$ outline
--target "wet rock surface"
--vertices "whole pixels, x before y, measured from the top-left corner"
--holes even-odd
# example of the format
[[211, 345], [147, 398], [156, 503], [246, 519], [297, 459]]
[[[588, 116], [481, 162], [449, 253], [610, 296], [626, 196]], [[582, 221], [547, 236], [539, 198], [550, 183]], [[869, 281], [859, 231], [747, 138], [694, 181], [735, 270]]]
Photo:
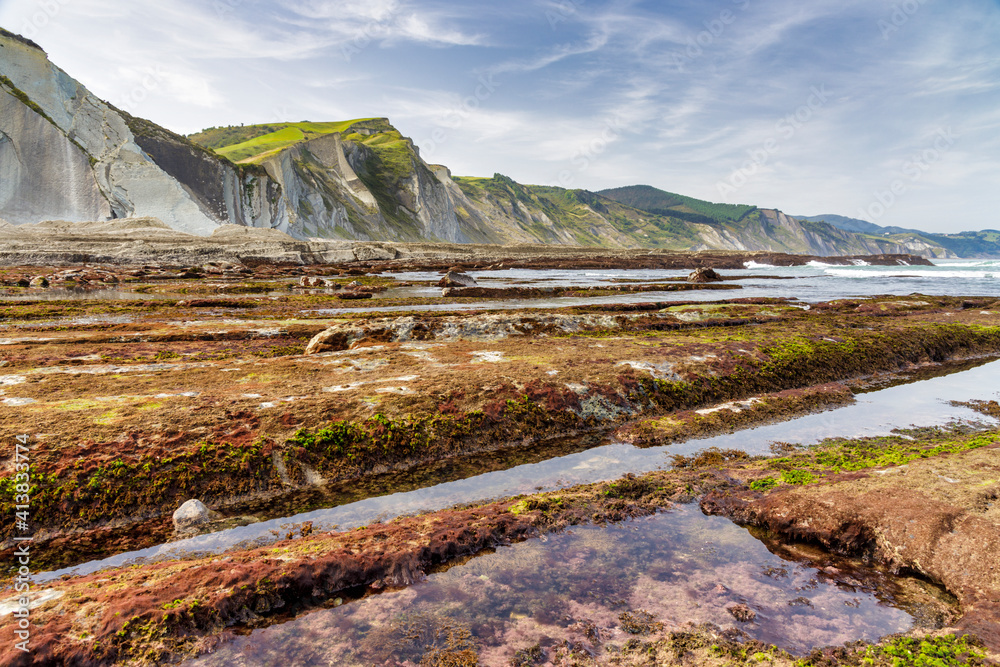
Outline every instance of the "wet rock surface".
[[449, 270], [441, 279], [437, 285], [441, 287], [478, 287], [476, 280], [462, 271], [453, 271]]
[[814, 542], [836, 552], [861, 554], [889, 565], [892, 569], [918, 571], [958, 596], [964, 613], [956, 628], [976, 634], [995, 651], [1000, 651], [1000, 569], [993, 559], [984, 557], [1000, 548], [1000, 510], [996, 506], [1000, 473], [1000, 436], [992, 434], [985, 437], [982, 449], [924, 459], [919, 458], [897, 467], [886, 467], [828, 477], [822, 485], [784, 486], [764, 495], [741, 493], [709, 494], [702, 502], [703, 508], [799, 541]]
[[[277, 265], [202, 261], [185, 266], [154, 263], [126, 267], [18, 268], [0, 271], [7, 286], [43, 274], [54, 284], [112, 285], [131, 299], [28, 299], [4, 303], [0, 423], [8, 440], [32, 426], [32, 464], [41, 481], [32, 499], [37, 567], [56, 567], [168, 541], [174, 533], [173, 512], [185, 501], [197, 497], [220, 514], [197, 528], [210, 530], [259, 518], [258, 510], [321, 484], [347, 484], [433, 462], [472, 460], [483, 452], [504, 452], [569, 434], [616, 432], [633, 442], [653, 444], [745, 426], [852, 399], [840, 380], [1000, 350], [1000, 333], [988, 299], [925, 297], [841, 300], [804, 309], [782, 299], [739, 299], [711, 304], [671, 301], [496, 313], [414, 313], [391, 317], [361, 311], [329, 317], [315, 312], [342, 293], [377, 295], [393, 278], [369, 275], [379, 267]], [[835, 501], [842, 523], [815, 521], [801, 535], [845, 552], [871, 542], [857, 525], [884, 531], [885, 561], [940, 581], [962, 601], [965, 626], [991, 643], [991, 596], [997, 585], [985, 568], [947, 569], [939, 544], [956, 554], [973, 553], [968, 531], [987, 536], [996, 519], [988, 485], [967, 497], [956, 491], [987, 480], [943, 467], [914, 477], [914, 484], [943, 489], [930, 497], [898, 483], [905, 475], [852, 472], [890, 485], [863, 489], [848, 475], [799, 488], [754, 460], [720, 454], [680, 465], [674, 473], [412, 517], [347, 533], [315, 533], [306, 525], [291, 529], [277, 545], [204, 558], [151, 564], [51, 582], [42, 591], [60, 595], [35, 609], [43, 662], [161, 662], [201, 650], [228, 625], [247, 630], [346, 596], [349, 591], [408, 585], [439, 566], [502, 544], [581, 524], [620, 521], [704, 497], [734, 517], [767, 528], [783, 511], [818, 517], [824, 502]], [[955, 460], [996, 476], [985, 450], [936, 452], [916, 463]], [[6, 563], [14, 550], [11, 525], [0, 532]], [[912, 557], [909, 533], [931, 544]], [[934, 510], [919, 518], [902, 510], [926, 505]], [[762, 479], [778, 480], [762, 492], [750, 488]], [[884, 514], [864, 514], [863, 496]], [[668, 642], [654, 632], [641, 641]]]

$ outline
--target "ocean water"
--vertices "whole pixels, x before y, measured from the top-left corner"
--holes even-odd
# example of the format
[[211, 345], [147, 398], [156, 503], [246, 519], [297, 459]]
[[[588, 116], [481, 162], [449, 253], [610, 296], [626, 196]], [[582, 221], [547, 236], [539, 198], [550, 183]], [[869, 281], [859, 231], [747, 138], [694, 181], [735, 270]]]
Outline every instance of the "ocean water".
[[[934, 296], [1000, 296], [1000, 259], [978, 260], [936, 260], [933, 266], [873, 266], [860, 263], [849, 266], [837, 266], [820, 262], [794, 267], [778, 267], [748, 262], [742, 270], [719, 270], [723, 276], [737, 279], [727, 283], [741, 286], [740, 290], [698, 290], [679, 292], [652, 292], [624, 293], [595, 297], [553, 297], [456, 304], [438, 304], [426, 306], [379, 307], [377, 298], [365, 304], [365, 310], [376, 312], [427, 310], [450, 310], [518, 308], [546, 308], [615, 303], [635, 303], [655, 301], [718, 301], [750, 297], [783, 297], [811, 303], [854, 297], [923, 295]], [[468, 272], [482, 287], [493, 288], [510, 287], [598, 287], [634, 283], [656, 283], [686, 278], [690, 270], [544, 270], [510, 269]], [[414, 287], [389, 289], [380, 298], [437, 297], [442, 293], [439, 287]], [[408, 272], [393, 274], [399, 281], [437, 281], [441, 276], [436, 272]], [[315, 311], [320, 314], [335, 314], [355, 309], [332, 308]]]

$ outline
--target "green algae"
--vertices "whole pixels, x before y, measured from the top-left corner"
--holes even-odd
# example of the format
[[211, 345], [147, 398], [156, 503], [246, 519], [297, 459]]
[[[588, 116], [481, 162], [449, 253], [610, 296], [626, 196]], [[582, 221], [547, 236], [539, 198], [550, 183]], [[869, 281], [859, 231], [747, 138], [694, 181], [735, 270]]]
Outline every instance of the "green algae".
[[[985, 665], [985, 655], [976, 639], [967, 635], [959, 637], [950, 634], [945, 636], [920, 638], [905, 636], [895, 638], [885, 644], [867, 647], [859, 665], [878, 667], [958, 667]], [[813, 663], [804, 661], [803, 667]]]
[[[851, 440], [829, 440], [795, 454], [768, 459], [764, 465], [764, 469], [780, 471], [780, 480], [786, 484], [810, 484], [818, 482], [828, 475], [878, 468], [901, 466], [916, 460], [975, 450], [996, 444], [1000, 438], [996, 432], [962, 437], [949, 437], [946, 432], [926, 440], [915, 440], [901, 435]], [[778, 485], [774, 477], [765, 477], [752, 483], [751, 488], [758, 491], [766, 491]]]
[[[86, 468], [78, 459], [76, 465], [57, 474], [33, 473], [31, 495], [33, 513], [39, 516], [62, 516], [62, 526], [86, 525], [106, 520], [110, 517], [126, 517], [150, 508], [174, 507], [178, 501], [188, 497], [224, 498], [237, 493], [264, 489], [278, 482], [271, 460], [272, 442], [261, 439], [247, 445], [203, 442], [197, 449], [172, 456], [119, 459]], [[14, 513], [14, 477], [2, 477], [0, 481], [0, 511]]]

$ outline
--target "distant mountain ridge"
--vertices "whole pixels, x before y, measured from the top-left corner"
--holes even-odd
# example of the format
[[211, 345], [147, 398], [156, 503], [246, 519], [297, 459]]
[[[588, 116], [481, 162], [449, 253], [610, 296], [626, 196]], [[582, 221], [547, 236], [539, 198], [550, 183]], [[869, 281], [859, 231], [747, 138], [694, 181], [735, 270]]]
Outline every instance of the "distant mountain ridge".
[[185, 137], [106, 104], [56, 66], [36, 44], [4, 32], [0, 34], [0, 190], [0, 217], [15, 225], [50, 220], [83, 221], [154, 216], [178, 231], [206, 235], [225, 224], [281, 230], [301, 240], [313, 238], [370, 241], [439, 241], [462, 243], [581, 245], [593, 247], [786, 252], [824, 256], [909, 253], [935, 257], [956, 255], [928, 237], [900, 239], [842, 230], [831, 224], [797, 219], [775, 210], [746, 205], [715, 204], [641, 185], [597, 192], [521, 184], [499, 173], [487, 178], [453, 176], [446, 166], [425, 163], [412, 140], [402, 135], [385, 117], [331, 122], [295, 122], [213, 128]]
[[831, 214], [806, 217], [796, 215], [799, 219], [817, 222], [825, 222], [840, 229], [857, 233], [888, 238], [900, 243], [913, 245], [924, 244], [938, 246], [954, 256], [965, 258], [990, 258], [1000, 256], [1000, 231], [989, 229], [978, 231], [967, 231], [951, 234], [933, 233], [893, 226], [885, 227], [862, 220]]
[[895, 226], [885, 227], [864, 220], [832, 214], [827, 214], [816, 216], [793, 216], [798, 219], [813, 222], [826, 222], [843, 230], [857, 233], [876, 234], [884, 235], [888, 234], [905, 233], [923, 233], [918, 230], [904, 228]]
[[796, 253], [816, 252], [824, 255], [845, 254], [886, 254], [909, 253], [932, 257], [946, 257], [952, 254], [939, 246], [923, 242], [907, 243], [905, 239], [885, 238], [843, 230], [829, 223], [790, 216], [773, 209], [762, 209], [749, 205], [712, 204], [645, 185], [639, 185], [600, 191], [602, 195], [651, 213], [697, 220], [709, 226], [730, 243], [744, 245], [739, 249], [757, 250], [769, 245], [781, 245]]

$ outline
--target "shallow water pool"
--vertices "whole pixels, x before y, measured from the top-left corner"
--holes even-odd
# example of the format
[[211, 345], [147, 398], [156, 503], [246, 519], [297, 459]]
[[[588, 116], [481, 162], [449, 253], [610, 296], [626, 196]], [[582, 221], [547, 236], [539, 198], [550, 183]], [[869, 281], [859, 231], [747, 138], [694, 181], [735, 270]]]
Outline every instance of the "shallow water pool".
[[655, 516], [606, 527], [586, 527], [500, 549], [444, 571], [406, 589], [377, 594], [240, 637], [189, 665], [330, 665], [417, 664], [430, 655], [440, 659], [475, 652], [481, 665], [508, 665], [516, 652], [537, 645], [549, 660], [562, 647], [600, 658], [631, 639], [679, 628], [687, 623], [710, 623], [743, 631], [746, 635], [801, 655], [813, 648], [859, 640], [875, 640], [887, 634], [908, 631], [919, 619], [940, 617], [950, 601], [931, 587], [915, 579], [898, 578], [846, 561], [816, 563], [825, 569], [772, 554], [763, 542], [725, 518], [704, 516], [695, 506], [684, 506]]

